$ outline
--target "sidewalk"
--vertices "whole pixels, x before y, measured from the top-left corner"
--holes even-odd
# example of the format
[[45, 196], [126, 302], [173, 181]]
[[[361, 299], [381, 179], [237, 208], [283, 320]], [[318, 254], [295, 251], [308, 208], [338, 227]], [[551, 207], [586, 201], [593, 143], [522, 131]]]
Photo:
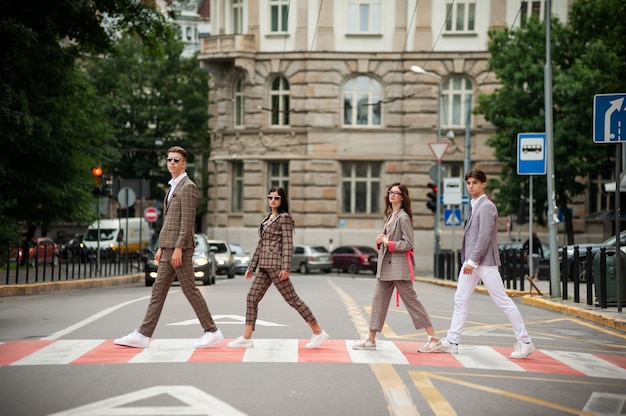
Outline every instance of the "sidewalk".
[[[622, 312], [618, 312], [617, 306], [609, 306], [605, 309], [595, 306], [595, 298], [592, 306], [587, 304], [587, 293], [586, 284], [580, 284], [580, 303], [574, 303], [574, 286], [573, 282], [568, 282], [568, 300], [562, 300], [562, 292], [560, 297], [552, 297], [550, 294], [550, 282], [546, 280], [533, 281], [541, 293], [540, 296], [534, 288], [530, 294], [531, 284], [526, 280], [524, 286], [524, 291], [514, 290], [507, 290], [507, 294], [512, 297], [523, 297], [522, 303], [547, 309], [578, 317], [578, 318], [597, 323], [607, 327], [621, 331], [626, 333], [626, 302], [622, 302]], [[456, 287], [456, 282], [448, 280], [420, 277], [415, 276], [417, 281], [451, 287]], [[476, 289], [477, 292], [486, 294], [487, 292], [485, 288], [479, 285]]]

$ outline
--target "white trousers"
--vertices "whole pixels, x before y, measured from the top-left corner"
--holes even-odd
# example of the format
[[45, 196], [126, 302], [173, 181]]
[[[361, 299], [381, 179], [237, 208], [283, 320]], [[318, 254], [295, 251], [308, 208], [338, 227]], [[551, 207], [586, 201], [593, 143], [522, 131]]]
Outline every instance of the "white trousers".
[[479, 265], [471, 274], [467, 275], [462, 273], [462, 267], [458, 277], [457, 288], [455, 294], [455, 303], [454, 310], [449, 330], [447, 334], [447, 340], [451, 343], [458, 344], [468, 315], [470, 298], [479, 281], [482, 280], [484, 286], [495, 303], [504, 313], [510, 322], [518, 342], [525, 343], [531, 342], [531, 339], [527, 332], [521, 315], [517, 307], [510, 297], [506, 294], [503, 282], [497, 266], [483, 266]]

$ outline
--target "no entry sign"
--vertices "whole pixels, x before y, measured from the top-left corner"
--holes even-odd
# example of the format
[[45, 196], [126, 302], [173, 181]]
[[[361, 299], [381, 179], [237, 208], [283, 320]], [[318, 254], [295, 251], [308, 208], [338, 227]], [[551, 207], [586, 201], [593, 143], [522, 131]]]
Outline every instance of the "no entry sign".
[[159, 216], [157, 209], [153, 207], [149, 207], [145, 209], [144, 214], [144, 218], [149, 222], [155, 222], [158, 218], [158, 214]]

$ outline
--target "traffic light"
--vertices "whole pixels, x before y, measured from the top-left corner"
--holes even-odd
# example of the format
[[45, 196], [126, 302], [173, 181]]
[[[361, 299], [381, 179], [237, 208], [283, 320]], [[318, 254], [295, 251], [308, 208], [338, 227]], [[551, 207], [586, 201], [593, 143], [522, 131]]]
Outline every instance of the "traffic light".
[[429, 183], [428, 186], [431, 190], [431, 191], [427, 193], [427, 195], [428, 199], [426, 204], [428, 209], [432, 211], [431, 212], [435, 213], [436, 212], [438, 193], [438, 187], [433, 183]]
[[520, 205], [518, 213], [517, 220], [518, 225], [522, 225], [528, 223], [529, 219], [529, 200], [523, 197], [520, 201]]
[[95, 166], [97, 167], [92, 168], [92, 174], [94, 178], [94, 184], [99, 186], [101, 183], [102, 176], [103, 172], [102, 168], [99, 166]]

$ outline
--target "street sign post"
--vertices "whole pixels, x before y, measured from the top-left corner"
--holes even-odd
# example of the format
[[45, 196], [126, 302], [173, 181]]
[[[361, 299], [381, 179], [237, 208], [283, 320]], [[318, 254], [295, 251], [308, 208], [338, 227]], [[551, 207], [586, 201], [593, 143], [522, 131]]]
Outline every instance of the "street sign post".
[[149, 222], [155, 222], [158, 218], [158, 214], [159, 216], [157, 209], [153, 207], [149, 207], [144, 210], [144, 218]]
[[611, 143], [626, 142], [626, 93], [618, 93], [616, 94], [598, 94], [594, 96], [593, 115], [593, 140], [597, 143]]
[[461, 205], [462, 203], [463, 189], [461, 185], [461, 178], [444, 178], [443, 185], [443, 201], [444, 205]]
[[461, 211], [460, 208], [455, 208], [453, 209], [444, 209], [444, 225], [447, 226], [457, 226], [462, 225], [461, 215]]
[[518, 158], [517, 171], [519, 175], [546, 175], [546, 133], [518, 133], [518, 139], [517, 154]]

